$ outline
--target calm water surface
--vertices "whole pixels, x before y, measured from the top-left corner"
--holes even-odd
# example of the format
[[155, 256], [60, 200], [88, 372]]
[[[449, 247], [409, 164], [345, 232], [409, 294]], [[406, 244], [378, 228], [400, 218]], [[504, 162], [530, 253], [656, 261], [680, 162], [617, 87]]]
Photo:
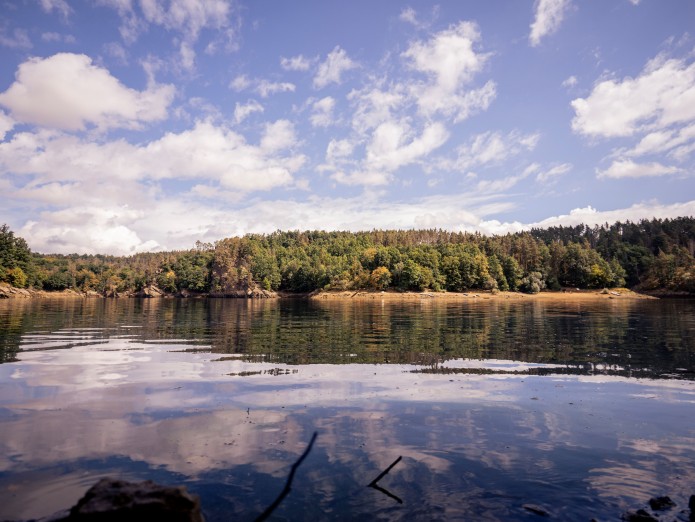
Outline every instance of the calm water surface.
[[[539, 517], [522, 506], [529, 503], [548, 511], [552, 520], [618, 520], [625, 510], [643, 508], [651, 496], [667, 494], [678, 504], [668, 520], [683, 520], [688, 498], [695, 490], [695, 301], [604, 301], [564, 304], [533, 301], [312, 302], [300, 300], [74, 300], [0, 301], [0, 520], [38, 518], [70, 506], [98, 479], [105, 476], [183, 485], [200, 496], [207, 520], [253, 520], [281, 492], [290, 469], [316, 430], [317, 442], [295, 477], [292, 491], [274, 514], [276, 520], [533, 520]], [[402, 459], [379, 483], [383, 491], [365, 486], [400, 455]]]

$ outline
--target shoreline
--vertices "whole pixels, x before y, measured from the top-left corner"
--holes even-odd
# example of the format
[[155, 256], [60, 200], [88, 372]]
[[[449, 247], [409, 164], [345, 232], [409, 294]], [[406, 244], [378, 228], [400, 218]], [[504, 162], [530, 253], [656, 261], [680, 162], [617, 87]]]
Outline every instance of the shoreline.
[[437, 300], [450, 301], [473, 300], [527, 300], [584, 301], [601, 299], [630, 300], [643, 300], [658, 299], [658, 297], [647, 295], [623, 288], [606, 290], [584, 290], [544, 291], [534, 294], [506, 291], [493, 293], [489, 291], [455, 292], [406, 292], [362, 290], [356, 291], [322, 291], [308, 295], [308, 299], [321, 300], [387, 300], [391, 301], [402, 300]]
[[381, 291], [368, 289], [341, 291], [322, 290], [308, 293], [272, 292], [263, 291], [259, 292], [224, 294], [192, 293], [167, 294], [160, 292], [128, 294], [104, 295], [94, 291], [80, 292], [73, 290], [54, 291], [19, 289], [0, 282], [0, 298], [13, 299], [41, 299], [60, 298], [79, 299], [134, 298], [193, 299], [209, 298], [213, 299], [224, 298], [249, 299], [301, 299], [337, 301], [339, 300], [352, 300], [363, 301], [368, 300], [409, 301], [432, 300], [442, 301], [483, 300], [530, 300], [581, 301], [606, 299], [623, 300], [627, 299], [636, 300], [667, 298], [693, 298], [693, 295], [678, 295], [671, 293], [660, 293], [656, 291], [651, 295], [637, 292], [624, 288], [593, 290], [566, 289], [561, 291], [543, 291], [536, 294], [528, 294], [510, 291], [494, 292], [489, 291], [447, 292]]

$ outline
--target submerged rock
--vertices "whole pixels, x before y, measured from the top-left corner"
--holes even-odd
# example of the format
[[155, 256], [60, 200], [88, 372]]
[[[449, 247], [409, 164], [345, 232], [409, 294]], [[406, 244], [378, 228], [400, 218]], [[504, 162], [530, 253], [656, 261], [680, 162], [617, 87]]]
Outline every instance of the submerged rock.
[[621, 519], [626, 522], [659, 522], [657, 518], [656, 518], [646, 511], [642, 509], [640, 509], [635, 512], [628, 512], [623, 514]]
[[198, 497], [188, 493], [185, 487], [180, 486], [174, 487], [162, 486], [150, 481], [135, 483], [105, 478], [101, 480], [89, 489], [76, 505], [68, 511], [58, 513], [39, 522], [101, 522], [165, 520], [172, 522], [204, 522]]
[[537, 515], [545, 517], [551, 516], [550, 515], [546, 510], [539, 506], [534, 504], [523, 504], [522, 507], [526, 510]]
[[654, 497], [649, 500], [649, 504], [652, 509], [656, 511], [665, 510], [676, 506], [676, 504], [672, 501], [670, 497], [666, 496], [660, 497]]

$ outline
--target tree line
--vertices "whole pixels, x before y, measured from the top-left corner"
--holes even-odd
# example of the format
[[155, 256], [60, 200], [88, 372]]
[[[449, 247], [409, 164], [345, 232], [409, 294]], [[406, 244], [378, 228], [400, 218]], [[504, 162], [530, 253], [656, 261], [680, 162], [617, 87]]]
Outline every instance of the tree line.
[[682, 217], [674, 219], [655, 219], [598, 226], [554, 227], [491, 237], [473, 233], [438, 230], [375, 230], [367, 232], [282, 231], [221, 239], [213, 244], [197, 242], [195, 248], [184, 251], [141, 253], [125, 257], [102, 255], [53, 255], [32, 253], [24, 239], [16, 236], [7, 225], [0, 227], [0, 280], [16, 287], [49, 290], [72, 290], [110, 295], [132, 293], [154, 287], [171, 294], [186, 292], [225, 295], [243, 295], [249, 291], [259, 289], [300, 293], [318, 290], [357, 290], [361, 289], [431, 291], [508, 290], [532, 293], [567, 288], [597, 289], [628, 286], [641, 291], [658, 290], [695, 293], [695, 217]]

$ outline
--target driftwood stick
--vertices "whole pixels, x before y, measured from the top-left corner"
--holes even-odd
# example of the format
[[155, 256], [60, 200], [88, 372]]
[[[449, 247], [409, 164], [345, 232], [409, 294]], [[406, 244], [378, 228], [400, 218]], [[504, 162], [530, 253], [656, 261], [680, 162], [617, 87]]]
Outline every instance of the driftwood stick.
[[396, 460], [383, 471], [372, 481], [368, 484], [369, 487], [373, 487], [377, 485], [378, 481], [382, 479], [385, 475], [389, 473], [389, 472], [402, 458], [402, 456], [399, 456]]
[[292, 466], [284, 488], [276, 499], [256, 520], [256, 522], [265, 521], [280, 504], [290, 492], [293, 479], [298, 468], [310, 452], [317, 437], [317, 432], [314, 432], [312, 437], [306, 449], [298, 459]]
[[398, 502], [398, 503], [403, 504], [403, 500], [397, 496], [386, 489], [379, 486], [375, 484], [370, 484], [369, 487], [373, 487], [372, 488], [377, 490]]

